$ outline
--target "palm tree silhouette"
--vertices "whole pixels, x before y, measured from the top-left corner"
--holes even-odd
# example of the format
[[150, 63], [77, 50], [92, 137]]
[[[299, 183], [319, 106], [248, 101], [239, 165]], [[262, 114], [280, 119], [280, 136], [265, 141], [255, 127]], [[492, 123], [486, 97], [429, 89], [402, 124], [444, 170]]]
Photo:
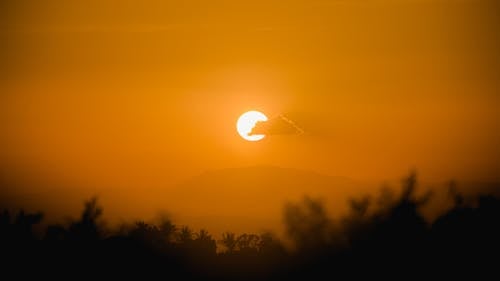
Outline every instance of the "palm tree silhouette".
[[186, 244], [192, 241], [193, 239], [193, 231], [187, 226], [183, 226], [180, 231], [179, 234], [179, 242], [183, 244]]
[[197, 233], [195, 233], [196, 240], [204, 241], [212, 239], [210, 234], [209, 234], [207, 230], [203, 229], [202, 229]]
[[170, 242], [172, 239], [174, 234], [176, 233], [177, 229], [176, 225], [171, 222], [170, 220], [166, 219], [165, 219], [161, 221], [159, 226], [159, 230], [162, 236], [166, 238], [164, 239], [168, 242]]
[[226, 232], [222, 234], [222, 239], [218, 241], [226, 248], [228, 253], [234, 253], [235, 249], [236, 251], [237, 241], [236, 236], [234, 233], [230, 232]]

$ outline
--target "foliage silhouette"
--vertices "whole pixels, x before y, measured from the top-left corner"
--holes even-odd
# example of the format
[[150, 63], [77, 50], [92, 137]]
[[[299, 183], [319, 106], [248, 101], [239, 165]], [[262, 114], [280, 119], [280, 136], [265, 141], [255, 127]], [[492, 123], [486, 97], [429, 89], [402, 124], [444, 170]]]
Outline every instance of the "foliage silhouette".
[[287, 204], [284, 209], [284, 222], [287, 235], [292, 244], [291, 248], [269, 233], [258, 234], [225, 232], [217, 242], [206, 229], [195, 231], [187, 226], [177, 227], [168, 217], [155, 224], [139, 221], [115, 231], [106, 228], [102, 220], [103, 208], [99, 206], [97, 197], [85, 202], [80, 218], [65, 225], [49, 225], [38, 235], [35, 230], [42, 221], [42, 213], [13, 212], [8, 210], [0, 211], [0, 241], [2, 260], [2, 273], [6, 276], [13, 273], [20, 279], [34, 271], [39, 276], [63, 279], [86, 276], [95, 278], [107, 274], [113, 278], [129, 278], [133, 276], [144, 279], [154, 275], [175, 280], [308, 280], [331, 278], [347, 275], [352, 279], [365, 276], [391, 278], [435, 276], [441, 274], [451, 277], [471, 273], [476, 277], [489, 275], [499, 277], [495, 267], [499, 250], [500, 224], [500, 200], [493, 194], [467, 197], [459, 193], [455, 183], [451, 183], [449, 194], [453, 207], [432, 222], [427, 222], [418, 210], [432, 200], [431, 192], [417, 197], [417, 176], [413, 172], [403, 180], [402, 193], [398, 196], [388, 188], [383, 188], [378, 198], [365, 197], [353, 198], [348, 201], [350, 212], [342, 218], [331, 219], [322, 201], [306, 197], [300, 202]]
[[222, 234], [222, 238], [219, 242], [225, 247], [228, 253], [232, 253], [236, 250], [237, 242], [236, 236], [234, 233], [230, 232], [226, 232]]

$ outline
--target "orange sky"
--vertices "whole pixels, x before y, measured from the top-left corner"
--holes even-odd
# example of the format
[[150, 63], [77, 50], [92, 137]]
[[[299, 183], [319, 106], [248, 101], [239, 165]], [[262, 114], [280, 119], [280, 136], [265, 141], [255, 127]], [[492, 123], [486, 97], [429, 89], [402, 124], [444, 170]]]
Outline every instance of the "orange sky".
[[[341, 176], [361, 181], [380, 182], [399, 178], [412, 168], [417, 168], [423, 180], [436, 182], [454, 179], [465, 181], [500, 181], [500, 87], [500, 46], [498, 6], [494, 1], [418, 1], [255, 1], [75, 1], [49, 0], [45, 1], [2, 1], [1, 29], [0, 164], [3, 179], [16, 194], [42, 193], [56, 186], [77, 191], [88, 189], [101, 194], [113, 189], [139, 210], [146, 203], [133, 201], [144, 190], [162, 190], [166, 195], [171, 188], [209, 170], [264, 165], [312, 171], [326, 175]], [[236, 134], [235, 123], [240, 114], [253, 108], [273, 117], [283, 114], [304, 128], [305, 134], [270, 135], [259, 143], [246, 142]]]

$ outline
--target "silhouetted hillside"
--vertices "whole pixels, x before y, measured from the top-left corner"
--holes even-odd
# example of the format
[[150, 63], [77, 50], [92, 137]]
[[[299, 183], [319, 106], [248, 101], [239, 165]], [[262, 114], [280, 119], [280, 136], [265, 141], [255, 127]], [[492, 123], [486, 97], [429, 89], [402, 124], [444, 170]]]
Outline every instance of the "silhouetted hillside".
[[[364, 193], [372, 187], [367, 184], [359, 183], [348, 178], [327, 176], [313, 172], [295, 169], [266, 166], [249, 167], [215, 170], [204, 173], [185, 182], [174, 188], [170, 195], [176, 202], [183, 202], [176, 208], [180, 215], [187, 214], [192, 214], [189, 220], [204, 222], [212, 226], [216, 229], [225, 230], [224, 223], [229, 221], [237, 230], [244, 231], [255, 229], [255, 225], [259, 225], [263, 229], [278, 230], [277, 226], [281, 220], [282, 207], [286, 202], [300, 200], [304, 194], [324, 199], [331, 207], [337, 211], [346, 209], [345, 199], [360, 193]], [[211, 203], [200, 212], [199, 205], [205, 206], [207, 201]], [[247, 219], [242, 221], [241, 217]]]

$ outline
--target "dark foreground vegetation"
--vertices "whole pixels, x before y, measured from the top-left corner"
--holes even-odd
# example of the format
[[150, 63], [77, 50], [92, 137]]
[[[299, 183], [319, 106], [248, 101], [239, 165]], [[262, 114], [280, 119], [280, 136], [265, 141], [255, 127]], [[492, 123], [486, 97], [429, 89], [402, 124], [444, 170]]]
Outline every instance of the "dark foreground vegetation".
[[101, 221], [102, 210], [95, 198], [86, 202], [80, 218], [66, 225], [49, 225], [40, 234], [34, 230], [43, 218], [41, 213], [10, 212], [6, 210], [0, 213], [0, 239], [1, 271], [6, 280], [19, 280], [29, 276], [42, 280], [62, 279], [69, 280], [84, 278], [101, 279], [138, 278], [146, 280], [324, 280], [347, 277], [392, 278], [404, 279], [417, 277], [434, 278], [468, 277], [475, 279], [488, 276], [489, 280], [499, 280], [500, 199], [492, 194], [464, 197], [450, 187], [450, 194], [455, 206], [431, 223], [425, 221], [419, 211], [431, 199], [432, 195], [416, 196], [416, 176], [411, 174], [404, 182], [401, 194], [397, 195], [387, 190], [374, 200], [368, 197], [350, 200], [350, 215], [334, 220], [329, 218], [321, 202], [306, 197], [301, 203], [291, 203], [285, 206], [284, 219], [286, 230], [293, 247], [286, 247], [271, 234], [244, 234], [224, 233], [218, 241], [205, 230], [193, 231], [188, 226], [178, 227], [168, 219], [156, 224], [141, 222], [113, 231], [106, 229]]

